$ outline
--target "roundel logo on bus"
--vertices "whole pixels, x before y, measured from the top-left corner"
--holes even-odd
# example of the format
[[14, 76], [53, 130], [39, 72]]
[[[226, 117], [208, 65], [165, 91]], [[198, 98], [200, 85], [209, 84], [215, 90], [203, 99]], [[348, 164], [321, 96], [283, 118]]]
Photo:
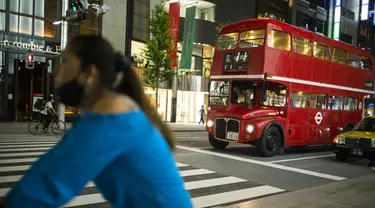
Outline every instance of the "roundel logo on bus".
[[317, 125], [318, 123], [318, 125], [322, 122], [323, 118], [322, 113], [320, 112], [318, 112], [315, 117], [315, 121]]

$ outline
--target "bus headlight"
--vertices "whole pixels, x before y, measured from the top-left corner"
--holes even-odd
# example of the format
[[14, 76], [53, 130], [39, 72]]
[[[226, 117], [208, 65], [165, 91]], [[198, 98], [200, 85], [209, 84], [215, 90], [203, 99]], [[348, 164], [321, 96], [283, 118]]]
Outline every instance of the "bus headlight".
[[208, 126], [209, 128], [213, 126], [213, 122], [210, 120], [208, 120], [207, 124], [207, 128]]
[[347, 140], [343, 137], [337, 136], [336, 138], [335, 136], [334, 143], [339, 144], [345, 144], [345, 140]]
[[254, 126], [250, 124], [249, 123], [246, 127], [246, 131], [251, 134], [251, 132], [252, 134], [254, 130]]

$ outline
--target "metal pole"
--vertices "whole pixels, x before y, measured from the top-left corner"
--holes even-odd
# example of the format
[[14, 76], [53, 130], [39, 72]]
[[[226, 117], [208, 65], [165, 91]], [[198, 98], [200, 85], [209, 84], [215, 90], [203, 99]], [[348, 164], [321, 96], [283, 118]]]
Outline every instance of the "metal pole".
[[178, 77], [178, 72], [177, 67], [174, 69], [175, 73], [175, 74], [172, 79], [172, 110], [171, 119], [171, 123], [176, 123], [177, 113], [177, 95]]

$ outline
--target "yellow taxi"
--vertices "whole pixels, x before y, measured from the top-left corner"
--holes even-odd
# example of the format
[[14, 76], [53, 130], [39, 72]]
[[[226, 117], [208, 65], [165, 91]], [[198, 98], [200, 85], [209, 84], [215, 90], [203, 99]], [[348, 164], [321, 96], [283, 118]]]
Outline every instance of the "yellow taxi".
[[375, 160], [375, 116], [367, 117], [363, 119], [351, 130], [340, 134], [334, 138], [333, 145], [333, 151], [336, 155], [337, 160], [342, 161], [346, 161], [350, 157], [359, 157], [371, 160], [371, 162]]

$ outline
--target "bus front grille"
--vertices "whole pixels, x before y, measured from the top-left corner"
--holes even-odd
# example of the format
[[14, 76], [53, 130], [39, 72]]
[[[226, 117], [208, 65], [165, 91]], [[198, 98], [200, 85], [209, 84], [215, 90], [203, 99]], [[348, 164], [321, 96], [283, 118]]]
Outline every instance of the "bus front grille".
[[239, 121], [230, 119], [228, 121], [227, 127], [227, 131], [230, 132], [234, 132], [239, 133]]
[[225, 119], [216, 119], [215, 130], [215, 134], [216, 138], [223, 139], [227, 138], [226, 137], [226, 123]]

